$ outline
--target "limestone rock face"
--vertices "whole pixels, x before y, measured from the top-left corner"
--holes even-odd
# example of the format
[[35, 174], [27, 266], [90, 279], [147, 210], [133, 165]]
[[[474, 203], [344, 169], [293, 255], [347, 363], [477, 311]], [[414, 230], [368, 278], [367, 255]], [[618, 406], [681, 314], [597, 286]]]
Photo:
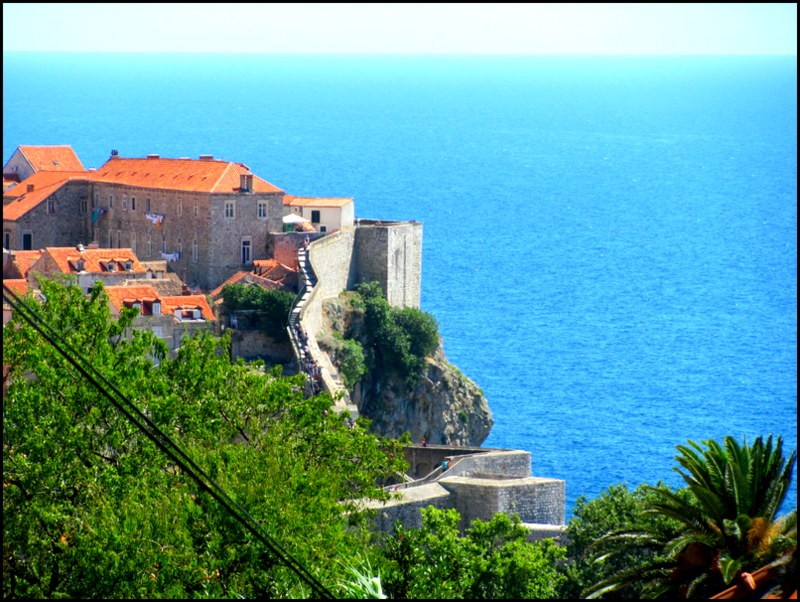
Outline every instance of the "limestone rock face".
[[[383, 436], [396, 438], [408, 431], [415, 444], [424, 436], [430, 444], [479, 446], [489, 435], [493, 422], [487, 399], [477, 385], [446, 360], [445, 355], [440, 344], [431, 357], [426, 358], [424, 370], [415, 386], [409, 386], [403, 379], [382, 374], [367, 374], [355, 388], [351, 396], [360, 413], [372, 421], [372, 431]], [[325, 301], [323, 312], [326, 334], [318, 337], [321, 349], [329, 354], [334, 365], [338, 365], [340, 356], [336, 339], [338, 335], [363, 341], [367, 336], [362, 312], [355, 310], [340, 299]]]
[[486, 439], [493, 425], [493, 421], [486, 397], [477, 385], [447, 362], [441, 347], [432, 356], [426, 359], [426, 366], [416, 386], [411, 388], [402, 381], [381, 381], [373, 376], [368, 377], [355, 394], [360, 413], [373, 420], [373, 431], [384, 436], [399, 437], [405, 432], [410, 432], [413, 442], [418, 443], [423, 435], [432, 444], [478, 446]]

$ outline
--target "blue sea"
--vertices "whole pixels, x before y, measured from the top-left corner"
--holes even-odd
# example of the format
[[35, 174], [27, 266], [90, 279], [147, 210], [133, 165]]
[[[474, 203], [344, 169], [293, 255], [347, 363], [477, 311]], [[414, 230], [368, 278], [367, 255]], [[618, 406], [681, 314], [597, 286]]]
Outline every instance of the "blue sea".
[[[125, 55], [3, 53], [3, 156], [6, 161], [18, 144], [71, 144], [87, 167], [100, 167], [114, 148], [124, 157], [212, 155], [246, 164], [257, 174], [294, 195], [355, 197], [357, 217], [424, 221], [422, 307], [438, 319], [447, 357], [484, 389], [496, 421], [485, 446], [530, 450], [535, 475], [565, 479], [569, 514], [580, 496], [594, 497], [612, 483], [681, 485], [674, 458], [677, 444], [725, 437], [782, 436], [789, 451], [797, 446], [797, 57], [396, 57], [225, 55]], [[796, 479], [782, 510], [797, 506]]]

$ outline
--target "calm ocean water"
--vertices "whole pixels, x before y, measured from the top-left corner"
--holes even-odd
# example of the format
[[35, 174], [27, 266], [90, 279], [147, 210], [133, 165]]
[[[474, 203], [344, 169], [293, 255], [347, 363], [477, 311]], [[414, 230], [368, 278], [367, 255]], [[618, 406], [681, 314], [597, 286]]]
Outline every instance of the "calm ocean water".
[[[71, 144], [87, 167], [99, 167], [116, 148], [122, 156], [213, 156], [245, 163], [257, 174], [295, 195], [355, 197], [358, 217], [424, 221], [422, 307], [438, 318], [448, 357], [485, 390], [496, 424], [485, 445], [531, 450], [535, 475], [566, 479], [569, 512], [580, 495], [594, 497], [613, 482], [682, 484], [674, 469], [675, 446], [688, 440], [780, 434], [791, 451], [797, 444], [797, 57], [637, 58], [276, 57], [237, 55], [72, 55], [3, 53], [3, 156], [6, 161], [18, 144]], [[798, 503], [796, 479], [783, 511]]]

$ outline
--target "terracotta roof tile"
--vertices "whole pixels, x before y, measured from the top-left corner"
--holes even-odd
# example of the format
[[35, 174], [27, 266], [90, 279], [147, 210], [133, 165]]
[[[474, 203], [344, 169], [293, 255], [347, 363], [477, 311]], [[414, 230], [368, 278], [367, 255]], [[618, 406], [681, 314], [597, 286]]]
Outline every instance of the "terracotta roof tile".
[[68, 145], [41, 146], [22, 145], [18, 147], [21, 152], [30, 163], [35, 171], [86, 171], [74, 150]]
[[[83, 180], [88, 178], [89, 173], [77, 172], [51, 172], [43, 171], [34, 174], [19, 184], [4, 193], [3, 220], [15, 221], [30, 211], [71, 180]], [[29, 186], [33, 186], [33, 190], [28, 192]]]
[[[86, 249], [82, 252], [73, 247], [48, 247], [42, 250], [42, 254], [51, 257], [61, 272], [74, 274], [79, 272], [77, 263], [79, 259], [83, 258], [85, 262], [83, 271], [91, 273], [108, 273], [107, 266], [109, 262], [113, 261], [123, 265], [115, 265], [115, 271], [129, 273], [145, 273], [146, 269], [140, 264], [134, 252], [129, 248], [108, 248]], [[124, 269], [125, 264], [131, 261], [131, 270]]]
[[[157, 158], [127, 158], [113, 157], [91, 174], [94, 181], [140, 187], [197, 192], [218, 193], [237, 193], [240, 189], [240, 175], [250, 173], [249, 168], [242, 164], [216, 160], [204, 160]], [[272, 184], [254, 175], [253, 180], [253, 193], [279, 193], [283, 191]]]
[[12, 260], [23, 278], [26, 278], [31, 266], [41, 257], [42, 253], [40, 250], [28, 250], [26, 251], [12, 251]]
[[168, 313], [173, 315], [182, 309], [200, 309], [203, 317], [207, 320], [214, 321], [215, 316], [205, 296], [203, 295], [182, 295], [180, 296], [170, 296], [162, 297], [162, 312], [166, 314]]
[[160, 298], [155, 288], [149, 285], [139, 285], [135, 286], [108, 286], [103, 288], [108, 296], [110, 302], [117, 311], [121, 310], [125, 306], [125, 302], [149, 300], [156, 300]]
[[301, 197], [290, 195], [285, 195], [284, 197], [283, 204], [287, 206], [300, 206], [323, 207], [342, 207], [353, 202], [353, 198], [339, 198], [317, 197]]
[[246, 271], [237, 272], [209, 293], [210, 296], [215, 299], [221, 295], [222, 290], [226, 285], [239, 283], [243, 279], [250, 273]]
[[3, 284], [6, 286], [18, 295], [25, 295], [28, 291], [28, 283], [26, 279], [3, 279]]

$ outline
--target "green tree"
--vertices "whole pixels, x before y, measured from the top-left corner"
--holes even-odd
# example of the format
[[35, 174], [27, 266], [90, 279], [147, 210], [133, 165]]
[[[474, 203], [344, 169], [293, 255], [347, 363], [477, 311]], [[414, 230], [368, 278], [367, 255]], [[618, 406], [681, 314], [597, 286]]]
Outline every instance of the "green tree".
[[[311, 591], [120, 413], [17, 315], [4, 329], [4, 362], [12, 368], [4, 404], [3, 439], [3, 590], [6, 597], [245, 597], [264, 596], [302, 597]], [[283, 377], [259, 363], [229, 362], [225, 340], [205, 335], [184, 341], [176, 358], [167, 358], [164, 343], [148, 332], [122, 336], [136, 312], [124, 310], [119, 320], [112, 320], [101, 284], [86, 298], [78, 288], [42, 282], [45, 302], [24, 301], [143, 411], [261, 524], [262, 528], [323, 583], [334, 589], [347, 574], [341, 560], [368, 551], [370, 534], [358, 499], [385, 499], [388, 495], [377, 483], [405, 467], [400, 444], [371, 435], [364, 419], [349, 427], [344, 416], [333, 413], [329, 395], [303, 398], [301, 377]]]
[[360, 343], [354, 339], [344, 339], [340, 351], [341, 358], [339, 364], [340, 371], [344, 383], [347, 388], [352, 390], [355, 385], [368, 371], [365, 361], [365, 357], [363, 349]]
[[252, 312], [258, 318], [253, 321], [266, 333], [276, 339], [284, 341], [289, 339], [286, 330], [288, 323], [288, 315], [295, 296], [289, 292], [276, 290], [268, 290], [256, 285], [231, 284], [223, 286], [222, 293], [227, 312]]
[[[578, 499], [565, 531], [567, 560], [559, 569], [565, 577], [558, 595], [563, 599], [575, 599], [580, 597], [582, 592], [594, 584], [630, 567], [636, 567], [658, 558], [659, 548], [624, 546], [617, 554], [595, 559], [595, 543], [608, 532], [637, 530], [658, 533], [661, 540], [677, 532], [678, 522], [673, 519], [644, 512], [657, 499], [649, 487], [641, 486], [631, 491], [624, 485], [611, 485], [596, 498], [588, 501], [584, 496]], [[628, 599], [641, 599], [644, 585], [640, 583], [633, 583], [628, 587], [614, 592], [606, 597]], [[686, 492], [682, 490], [677, 494], [685, 496]]]
[[433, 316], [415, 308], [394, 308], [386, 300], [378, 282], [361, 283], [355, 288], [360, 298], [354, 301], [356, 307], [364, 306], [368, 337], [364, 344], [370, 369], [381, 375], [397, 373], [411, 384], [416, 382], [424, 365], [425, 357], [434, 351], [439, 342], [438, 327]]
[[407, 529], [398, 524], [385, 545], [385, 560], [381, 572], [383, 586], [391, 598], [554, 598], [562, 577], [557, 573], [556, 564], [563, 556], [563, 551], [550, 540], [532, 543], [526, 541], [527, 531], [518, 518], [499, 513], [489, 521], [474, 520], [463, 536], [458, 533], [459, 514], [455, 509], [441, 510], [431, 507], [422, 510], [423, 524], [421, 529]]
[[611, 533], [600, 539], [598, 547], [604, 553], [614, 554], [631, 546], [658, 546], [666, 560], [648, 562], [621, 572], [593, 586], [587, 593], [597, 597], [635, 582], [647, 584], [643, 591], [645, 596], [704, 597], [723, 590], [743, 571], [756, 570], [796, 545], [796, 508], [781, 518], [775, 518], [791, 482], [797, 451], [784, 458], [781, 437], [774, 442], [771, 435], [765, 441], [758, 436], [751, 446], [726, 436], [722, 444], [708, 439], [701, 445], [692, 441], [678, 446], [679, 454], [676, 459], [682, 468], [675, 468], [686, 483], [686, 495], [664, 488], [650, 488], [656, 498], [648, 503], [647, 513], [667, 517], [678, 522], [678, 529], [670, 535], [650, 529], [628, 529]]

